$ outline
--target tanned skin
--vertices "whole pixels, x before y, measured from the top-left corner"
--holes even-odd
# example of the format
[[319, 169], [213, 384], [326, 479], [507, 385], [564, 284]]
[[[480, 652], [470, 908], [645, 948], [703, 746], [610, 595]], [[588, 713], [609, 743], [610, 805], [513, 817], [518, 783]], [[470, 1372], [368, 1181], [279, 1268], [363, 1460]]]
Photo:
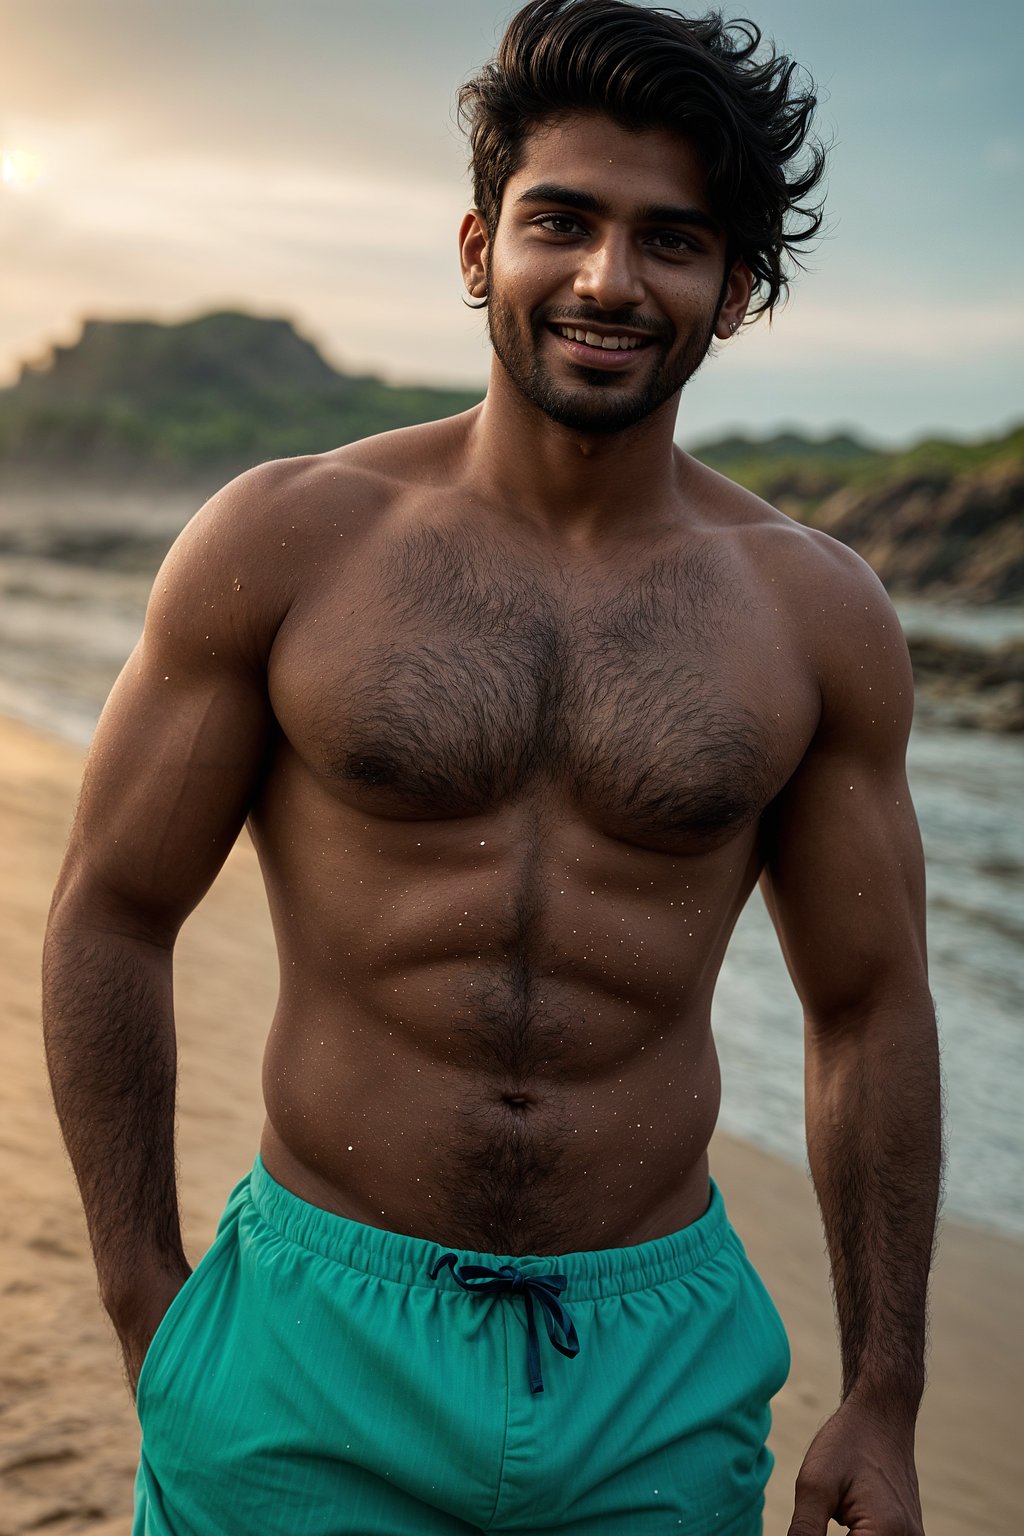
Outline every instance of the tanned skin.
[[[713, 337], [728, 340], [750, 300], [750, 271], [728, 260], [695, 150], [664, 131], [629, 133], [602, 117], [571, 115], [530, 135], [492, 240], [479, 214], [468, 214], [460, 238], [467, 291], [488, 296], [497, 355], [485, 404], [459, 417], [247, 472], [210, 501], [182, 534], [157, 577], [142, 638], [114, 689], [97, 732], [46, 938], [44, 1026], [55, 1100], [85, 1205], [101, 1286], [134, 1385], [149, 1339], [188, 1271], [179, 1230], [173, 1151], [175, 1054], [170, 961], [176, 937], [246, 822], [259, 854], [280, 953], [282, 991], [266, 1049], [264, 1159], [272, 1176], [304, 1199], [362, 1222], [451, 1245], [514, 1255], [641, 1244], [694, 1222], [709, 1204], [708, 1145], [720, 1103], [710, 1004], [726, 943], [759, 880], [805, 1012], [808, 1148], [832, 1262], [844, 1366], [843, 1403], [813, 1441], [800, 1476], [791, 1536], [823, 1536], [832, 1515], [861, 1536], [922, 1531], [912, 1441], [923, 1381], [925, 1301], [939, 1184], [940, 1124], [936, 1031], [926, 975], [922, 852], [903, 765], [912, 709], [911, 669], [894, 610], [859, 557], [701, 466], [672, 443], [680, 388]], [[603, 371], [551, 328], [560, 319], [642, 339], [620, 370]]]

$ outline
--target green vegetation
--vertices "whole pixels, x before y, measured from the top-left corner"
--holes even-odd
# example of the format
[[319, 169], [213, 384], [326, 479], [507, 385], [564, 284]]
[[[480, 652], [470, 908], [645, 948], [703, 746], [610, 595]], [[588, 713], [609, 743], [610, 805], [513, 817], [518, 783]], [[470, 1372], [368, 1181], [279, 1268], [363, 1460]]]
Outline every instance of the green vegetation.
[[694, 455], [714, 469], [740, 483], [773, 505], [780, 506], [803, 521], [815, 521], [816, 508], [843, 487], [877, 493], [888, 485], [906, 481], [933, 482], [937, 487], [963, 474], [1001, 465], [1024, 465], [1024, 424], [1003, 436], [972, 443], [929, 438], [907, 449], [889, 450], [869, 447], [850, 435], [837, 435], [816, 441], [795, 433], [785, 433], [760, 441], [737, 435], [696, 446]]
[[762, 442], [733, 437], [696, 449], [698, 457], [797, 520], [811, 525], [852, 547], [865, 558], [892, 593], [929, 595], [974, 602], [1020, 602], [1024, 589], [1024, 425], [1001, 437], [973, 443], [929, 439], [904, 450], [875, 450], [846, 435], [815, 442], [791, 433]]
[[225, 311], [174, 326], [145, 321], [87, 321], [78, 342], [25, 369], [16, 385], [0, 392], [0, 461], [30, 472], [159, 477], [162, 483], [217, 472], [235, 472], [264, 459], [318, 452], [380, 432], [454, 414], [479, 402], [478, 392], [387, 385], [379, 379], [339, 374], [288, 322]]

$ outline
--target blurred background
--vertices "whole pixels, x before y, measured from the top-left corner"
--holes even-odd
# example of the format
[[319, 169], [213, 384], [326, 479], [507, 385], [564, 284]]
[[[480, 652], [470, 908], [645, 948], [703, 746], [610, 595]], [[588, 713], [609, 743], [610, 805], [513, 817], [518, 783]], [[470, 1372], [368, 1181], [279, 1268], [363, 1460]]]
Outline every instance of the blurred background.
[[[455, 233], [470, 196], [453, 92], [492, 50], [512, 9], [488, 0], [376, 0], [373, 5], [320, 0], [180, 0], [173, 8], [120, 0], [0, 0], [0, 274], [0, 709], [85, 744], [112, 680], [137, 636], [149, 583], [168, 543], [209, 492], [244, 466], [463, 409], [482, 397], [489, 357], [484, 320], [462, 306]], [[950, 1213], [1024, 1235], [1022, 967], [1024, 833], [1014, 816], [1024, 747], [1024, 305], [1018, 267], [1024, 235], [1024, 126], [1014, 72], [1023, 30], [1016, 0], [980, 0], [969, 23], [951, 2], [824, 7], [812, 0], [761, 0], [747, 8], [768, 36], [812, 71], [821, 95], [820, 132], [834, 141], [826, 232], [773, 325], [761, 321], [703, 367], [683, 396], [678, 438], [699, 457], [863, 552], [895, 596], [912, 646], [920, 693], [910, 766], [929, 859], [931, 942], [950, 1096]], [[724, 1123], [794, 1159], [803, 1159], [799, 1027], [775, 942], [756, 897], [740, 928], [718, 996], [726, 1085]]]
[[[313, 450], [467, 407], [482, 396], [489, 358], [483, 318], [462, 307], [455, 232], [470, 197], [453, 91], [494, 46], [511, 8], [484, 0], [271, 3], [267, 0], [182, 0], [172, 8], [115, 0], [0, 0], [0, 600], [0, 710], [83, 744], [138, 630], [151, 577], [178, 528], [224, 479], [260, 459]], [[1024, 1236], [1022, 893], [1024, 834], [1014, 815], [1024, 757], [1024, 300], [1018, 278], [1024, 231], [1024, 127], [1014, 73], [1023, 31], [1017, 3], [983, 0], [971, 12], [929, 0], [826, 8], [810, 0], [757, 0], [753, 20], [813, 73], [821, 94], [820, 131], [834, 142], [826, 232], [771, 328], [763, 320], [706, 364], [683, 395], [678, 438], [691, 452], [864, 553], [897, 598], [919, 679], [911, 773], [929, 858], [933, 966], [946, 1054], [950, 1133], [949, 1213]], [[755, 898], [739, 929], [718, 994], [728, 1126], [792, 1159], [803, 1159], [798, 1017], [773, 936]]]
[[[378, 430], [463, 409], [482, 397], [489, 355], [483, 318], [462, 306], [455, 233], [470, 196], [453, 92], [494, 46], [511, 8], [484, 0], [271, 3], [267, 0], [180, 0], [174, 8], [116, 0], [0, 0], [0, 273], [0, 710], [85, 744], [109, 686], [137, 636], [152, 573], [179, 527], [226, 477], [263, 458], [325, 448]], [[684, 393], [678, 439], [697, 456], [862, 551], [894, 594], [912, 647], [920, 694], [910, 767], [929, 860], [931, 949], [947, 1066], [950, 1130], [949, 1213], [1024, 1235], [1022, 969], [1024, 831], [1014, 817], [1024, 750], [1024, 299], [1018, 277], [1024, 230], [1024, 125], [1013, 75], [1023, 28], [1016, 3], [981, 0], [968, 27], [952, 3], [823, 7], [812, 0], [761, 0], [747, 8], [768, 35], [810, 69], [821, 93], [820, 131], [834, 142], [826, 232], [771, 327], [764, 320], [707, 363]], [[718, 1019], [726, 1079], [725, 1124], [794, 1160], [803, 1160], [799, 1026], [775, 941], [756, 897], [741, 925], [719, 990]]]
[[[465, 409], [483, 396], [489, 359], [484, 319], [462, 306], [455, 233], [471, 196], [453, 102], [458, 83], [489, 55], [514, 7], [492, 0], [175, 0], [0, 0], [0, 713], [81, 748], [140, 629], [148, 589], [167, 546], [212, 490], [249, 465]], [[738, 8], [812, 71], [821, 93], [820, 132], [833, 141], [826, 232], [771, 327], [762, 320], [706, 363], [683, 395], [678, 440], [699, 458], [861, 551], [891, 591], [910, 643], [918, 692], [909, 768], [928, 860], [930, 951], [945, 1063], [949, 1145], [946, 1215], [1014, 1242], [1024, 1238], [1024, 966], [1024, 829], [1020, 817], [1024, 718], [1024, 196], [1024, 133], [1018, 75], [1024, 31], [1020, 0], [908, 0], [822, 6], [819, 0], [746, 0]], [[715, 998], [727, 1131], [803, 1167], [801, 1014], [758, 896], [741, 919]], [[17, 770], [29, 806], [58, 798], [33, 900], [44, 911], [56, 841], [71, 812], [68, 768], [45, 783], [44, 755]], [[38, 1102], [21, 1147], [54, 1144], [38, 1064], [35, 970], [18, 1005]], [[47, 1453], [54, 1409], [45, 1408], [26, 1454], [34, 1467], [82, 1442], [81, 1424]], [[42, 1500], [9, 1528], [78, 1530]], [[127, 1471], [110, 1472], [111, 1508], [124, 1506]], [[45, 1231], [36, 1246], [60, 1263], [62, 1235]], [[68, 1318], [81, 1311], [81, 1277], [66, 1289]], [[18, 1421], [10, 1393], [2, 1402], [8, 1439]], [[23, 921], [35, 958], [37, 915]], [[9, 852], [13, 889], [25, 867]], [[4, 1290], [32, 1287], [21, 1270]]]

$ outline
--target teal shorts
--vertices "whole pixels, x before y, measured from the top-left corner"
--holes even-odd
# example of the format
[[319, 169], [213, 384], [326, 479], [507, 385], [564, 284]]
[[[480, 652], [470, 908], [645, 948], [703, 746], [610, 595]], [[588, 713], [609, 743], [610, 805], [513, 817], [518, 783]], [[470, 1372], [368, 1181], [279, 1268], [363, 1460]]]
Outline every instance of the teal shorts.
[[348, 1220], [303, 1201], [274, 1181], [259, 1160], [231, 1195], [215, 1240], [168, 1310], [144, 1358], [137, 1398], [142, 1433], [133, 1536], [443, 1536], [474, 1532], [571, 1533], [575, 1536], [758, 1536], [772, 1456], [767, 1447], [771, 1398], [787, 1377], [790, 1352], [781, 1318], [731, 1227], [716, 1185], [706, 1215], [678, 1232], [639, 1245], [542, 1257], [513, 1257], [466, 1251]]

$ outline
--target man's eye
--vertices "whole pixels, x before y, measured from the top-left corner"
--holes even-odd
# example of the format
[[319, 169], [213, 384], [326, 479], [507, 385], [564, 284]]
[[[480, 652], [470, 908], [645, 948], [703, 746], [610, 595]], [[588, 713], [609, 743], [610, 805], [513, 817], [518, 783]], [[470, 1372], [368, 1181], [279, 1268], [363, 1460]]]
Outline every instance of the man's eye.
[[663, 242], [663, 248], [672, 251], [693, 251], [697, 248], [694, 242], [687, 236], [675, 231], [660, 231], [652, 238], [659, 242]]
[[571, 233], [580, 227], [577, 221], [569, 216], [561, 215], [549, 215], [534, 221], [538, 227], [549, 229], [556, 234]]

